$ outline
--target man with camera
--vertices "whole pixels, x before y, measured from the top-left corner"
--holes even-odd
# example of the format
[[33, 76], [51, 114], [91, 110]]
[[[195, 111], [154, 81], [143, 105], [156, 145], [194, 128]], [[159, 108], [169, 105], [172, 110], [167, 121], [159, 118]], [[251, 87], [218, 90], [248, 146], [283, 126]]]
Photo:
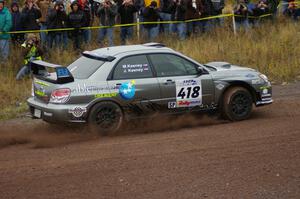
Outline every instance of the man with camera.
[[238, 30], [242, 27], [247, 30], [249, 28], [248, 15], [248, 9], [247, 5], [244, 0], [237, 0], [237, 2], [233, 9], [235, 15], [236, 15], [234, 19], [235, 19], [235, 21], [236, 29]]
[[[138, 11], [136, 7], [133, 5], [133, 1], [131, 0], [123, 0], [123, 1], [119, 8], [118, 9], [119, 15], [120, 13], [121, 24], [130, 24], [134, 22], [134, 14]], [[120, 32], [121, 44], [123, 45], [125, 44], [127, 39], [132, 39], [133, 35], [133, 26], [122, 26]]]
[[72, 11], [68, 14], [68, 27], [71, 28], [75, 28], [75, 30], [70, 31], [70, 32], [69, 36], [72, 38], [73, 46], [74, 50], [78, 50], [80, 49], [80, 45], [83, 39], [83, 30], [79, 29], [86, 25], [86, 20], [84, 12], [80, 9], [77, 1], [76, 0], [72, 2], [71, 6], [70, 6]]
[[22, 11], [21, 16], [21, 21], [23, 25], [24, 30], [38, 30], [40, 29], [39, 22], [39, 18], [41, 18], [41, 12], [39, 8], [36, 3], [35, 4], [33, 0], [26, 0], [25, 3], [25, 5]]
[[107, 26], [109, 27], [101, 28], [100, 28], [99, 32], [99, 36], [98, 41], [100, 44], [100, 46], [103, 46], [103, 41], [107, 35], [108, 40], [108, 44], [109, 46], [113, 46], [113, 30], [114, 30], [112, 26], [115, 25], [115, 18], [117, 14], [117, 7], [115, 3], [111, 0], [103, 0], [105, 1], [101, 3], [98, 9], [97, 13], [100, 18], [100, 26]]
[[155, 40], [155, 39], [158, 35], [159, 32], [158, 25], [156, 22], [160, 21], [158, 20], [160, 19], [156, 1], [152, 1], [149, 6], [148, 6], [145, 8], [143, 14], [145, 23], [146, 22], [154, 22], [150, 24], [145, 24], [144, 27], [146, 29], [147, 33], [148, 40], [151, 41]]
[[[59, 0], [60, 1], [56, 1], [56, 2], [53, 9], [50, 10], [47, 17], [47, 28], [51, 30], [52, 29], [60, 29], [65, 28], [65, 25], [67, 20], [67, 16], [65, 11], [63, 2]], [[63, 41], [63, 31], [49, 31], [48, 34], [48, 47], [51, 48], [53, 47], [53, 42], [56, 47], [62, 47]]]
[[184, 0], [173, 0], [172, 7], [173, 12], [172, 15], [172, 21], [180, 21], [177, 23], [172, 24], [172, 32], [174, 32], [178, 34], [180, 40], [184, 40], [186, 37], [186, 31], [187, 33], [186, 27], [186, 23], [183, 21], [187, 20], [185, 19], [186, 13], [187, 8], [185, 3]]
[[41, 49], [39, 45], [39, 39], [35, 34], [29, 33], [25, 42], [21, 45], [22, 49], [22, 53], [24, 57], [24, 66], [20, 69], [18, 73], [17, 72], [16, 80], [20, 80], [24, 78], [25, 76], [30, 74], [31, 70], [30, 65], [30, 61], [37, 60], [42, 60], [43, 51]]

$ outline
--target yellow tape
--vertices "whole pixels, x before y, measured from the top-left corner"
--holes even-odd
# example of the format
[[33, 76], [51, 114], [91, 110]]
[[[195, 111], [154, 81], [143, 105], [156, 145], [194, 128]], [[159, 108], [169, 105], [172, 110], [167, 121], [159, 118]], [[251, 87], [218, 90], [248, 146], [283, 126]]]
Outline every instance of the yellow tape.
[[[117, 27], [123, 27], [140, 25], [151, 24], [171, 24], [184, 23], [207, 20], [219, 18], [222, 18], [236, 16], [244, 17], [241, 15], [227, 14], [223, 14], [221, 15], [213, 16], [202, 18], [188, 20], [182, 21], [166, 21], [146, 22], [142, 22], [126, 24], [119, 24], [112, 26], [101, 26], [83, 27], [79, 29], [84, 30], [88, 30], [99, 29]], [[71, 31], [76, 29], [74, 28], [58, 28], [60, 29], [55, 29], [37, 30], [17, 31], [4, 32], [0, 32], [0, 34], [16, 34], [35, 33], [45, 32], [62, 31]], [[251, 16], [247, 17], [249, 18], [260, 18], [272, 15], [273, 14], [268, 14], [257, 17]]]

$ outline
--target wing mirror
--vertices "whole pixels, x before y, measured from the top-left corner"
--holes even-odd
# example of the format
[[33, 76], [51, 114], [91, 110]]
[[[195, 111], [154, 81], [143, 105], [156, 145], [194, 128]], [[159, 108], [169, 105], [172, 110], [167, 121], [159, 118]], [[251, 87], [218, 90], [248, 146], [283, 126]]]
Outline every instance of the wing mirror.
[[204, 67], [199, 66], [197, 69], [198, 74], [199, 76], [204, 74], [208, 74], [208, 72], [204, 69], [202, 68]]

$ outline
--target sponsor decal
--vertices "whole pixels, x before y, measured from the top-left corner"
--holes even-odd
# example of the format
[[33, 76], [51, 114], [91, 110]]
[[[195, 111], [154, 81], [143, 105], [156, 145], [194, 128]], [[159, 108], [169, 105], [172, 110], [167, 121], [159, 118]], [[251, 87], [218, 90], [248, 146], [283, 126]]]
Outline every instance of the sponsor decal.
[[118, 93], [99, 93], [101, 94], [97, 94], [96, 93], [95, 98], [105, 98], [116, 97]]
[[199, 105], [200, 101], [199, 100], [193, 101], [189, 100], [191, 101], [181, 101], [177, 102], [177, 106], [180, 107], [188, 107], [192, 106]]
[[33, 82], [42, 86], [48, 87], [49, 85], [46, 83], [39, 81], [35, 81]]
[[261, 90], [268, 89], [272, 87], [270, 86], [264, 86], [260, 87]]
[[177, 107], [190, 107], [200, 105], [202, 104], [202, 95], [201, 80], [197, 79], [190, 79], [186, 80], [176, 80], [176, 101]]
[[69, 114], [70, 112], [73, 116], [78, 118], [83, 116], [83, 114], [87, 112], [87, 109], [83, 107], [76, 107], [72, 109], [69, 109]]
[[102, 86], [98, 87], [100, 86], [87, 85], [84, 83], [82, 84], [77, 84], [76, 88], [71, 91], [74, 93], [103, 93], [101, 92], [106, 93], [110, 93], [112, 91], [117, 92], [119, 88], [118, 86], [111, 86], [113, 87], [106, 86], [100, 87]]
[[263, 95], [264, 94], [267, 94], [268, 92], [268, 88], [267, 90], [266, 88], [262, 90]]
[[176, 102], [168, 102], [168, 107], [169, 109], [176, 108]]
[[129, 82], [122, 83], [119, 88], [119, 93], [123, 99], [127, 100], [132, 99], [135, 95], [135, 81], [133, 80]]
[[45, 97], [46, 95], [44, 89], [40, 88], [43, 90], [36, 90], [34, 91], [35, 95], [42, 97]]
[[222, 84], [217, 84], [216, 87], [217, 89], [222, 90], [225, 86]]
[[260, 84], [265, 83], [260, 79], [255, 79], [250, 81], [252, 82], [250, 83], [255, 84]]
[[250, 78], [254, 78], [256, 76], [253, 74], [248, 74], [244, 77]]
[[52, 117], [53, 115], [53, 113], [44, 112], [44, 114], [43, 112], [44, 116]]

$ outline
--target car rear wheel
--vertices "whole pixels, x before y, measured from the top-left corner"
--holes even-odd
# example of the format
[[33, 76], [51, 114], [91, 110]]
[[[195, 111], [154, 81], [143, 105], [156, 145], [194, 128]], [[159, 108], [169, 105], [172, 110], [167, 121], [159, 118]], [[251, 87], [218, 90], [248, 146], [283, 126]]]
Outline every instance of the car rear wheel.
[[120, 107], [116, 104], [112, 102], [102, 102], [97, 104], [92, 108], [92, 109], [89, 115], [88, 122], [89, 120], [89, 127], [92, 132], [96, 132], [101, 134], [102, 135], [107, 135], [108, 133], [112, 133], [118, 131], [122, 124], [123, 118], [123, 113]]
[[252, 110], [252, 97], [248, 90], [242, 87], [233, 87], [226, 91], [226, 92], [224, 96], [223, 103], [223, 107], [222, 114], [225, 119], [228, 119], [232, 121], [238, 121], [247, 119], [250, 115]]

